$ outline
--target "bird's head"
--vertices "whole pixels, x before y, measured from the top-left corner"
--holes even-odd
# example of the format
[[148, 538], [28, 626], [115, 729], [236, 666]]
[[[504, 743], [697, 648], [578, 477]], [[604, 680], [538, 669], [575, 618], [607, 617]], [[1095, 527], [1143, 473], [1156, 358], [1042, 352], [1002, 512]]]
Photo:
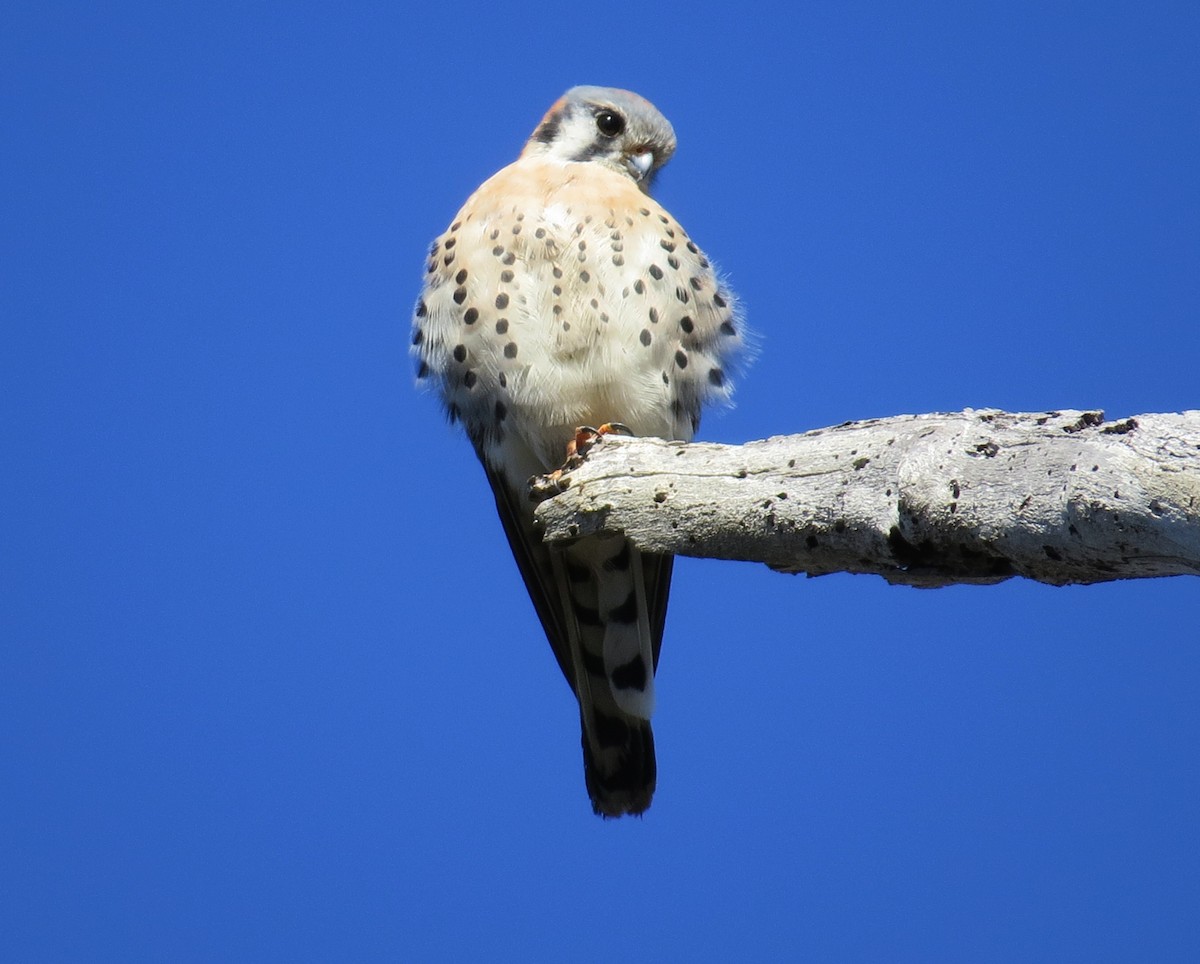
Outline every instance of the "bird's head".
[[522, 156], [542, 156], [566, 162], [587, 162], [600, 163], [632, 178], [645, 192], [654, 175], [670, 158], [676, 148], [676, 138], [671, 124], [649, 101], [634, 93], [622, 89], [591, 86], [577, 86], [567, 91], [550, 109], [529, 139]]

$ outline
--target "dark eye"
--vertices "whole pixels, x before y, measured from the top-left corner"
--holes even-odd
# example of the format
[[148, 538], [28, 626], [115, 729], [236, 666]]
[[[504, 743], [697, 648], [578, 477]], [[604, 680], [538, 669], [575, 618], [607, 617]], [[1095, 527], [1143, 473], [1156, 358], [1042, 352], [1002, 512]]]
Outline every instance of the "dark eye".
[[625, 128], [626, 123], [623, 116], [611, 110], [603, 110], [596, 114], [595, 119], [597, 128], [601, 134], [607, 137], [614, 137], [620, 134]]

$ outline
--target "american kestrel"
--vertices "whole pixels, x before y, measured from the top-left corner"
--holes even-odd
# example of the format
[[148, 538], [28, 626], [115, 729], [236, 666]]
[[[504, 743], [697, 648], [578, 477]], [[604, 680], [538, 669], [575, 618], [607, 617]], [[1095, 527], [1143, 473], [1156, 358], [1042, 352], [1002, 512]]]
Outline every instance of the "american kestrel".
[[620, 422], [635, 434], [688, 441], [697, 429], [702, 403], [729, 398], [728, 365], [744, 341], [734, 298], [681, 226], [647, 194], [650, 182], [677, 147], [673, 127], [648, 100], [625, 90], [580, 85], [556, 101], [531, 135], [518, 159], [481, 184], [432, 247], [411, 337], [420, 380], [433, 381], [452, 420], [460, 420], [485, 468], [509, 542], [555, 656], [580, 705], [585, 781], [595, 813], [606, 816], [641, 813], [649, 806], [657, 779], [650, 715], [674, 557], [640, 551], [620, 536], [584, 537], [565, 548], [549, 549], [536, 530], [527, 480], [560, 466], [578, 427]]

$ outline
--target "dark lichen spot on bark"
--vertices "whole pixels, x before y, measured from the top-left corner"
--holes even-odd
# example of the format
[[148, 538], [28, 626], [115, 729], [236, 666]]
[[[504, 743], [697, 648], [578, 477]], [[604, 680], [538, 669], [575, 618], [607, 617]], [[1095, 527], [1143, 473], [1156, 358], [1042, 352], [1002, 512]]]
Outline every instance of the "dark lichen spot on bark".
[[1139, 426], [1135, 418], [1129, 418], [1128, 419], [1117, 422], [1102, 429], [1102, 434], [1126, 434], [1135, 430]]
[[870, 458], [866, 457], [860, 457], [852, 463], [853, 467], [856, 471], [860, 470], [870, 462]]
[[1090, 427], [1098, 426], [1104, 422], [1104, 413], [1101, 411], [1084, 412], [1075, 422], [1070, 425], [1063, 427], [1063, 431], [1067, 433], [1075, 433]]
[[975, 446], [975, 451], [987, 458], [995, 457], [999, 451], [999, 446], [995, 443], [990, 441]]
[[1161, 516], [1166, 513], [1166, 508], [1157, 500], [1152, 500], [1149, 504], [1148, 509], [1156, 516]]
[[1054, 561], [1061, 561], [1062, 558], [1060, 553], [1050, 545], [1044, 545], [1043, 550], [1048, 558]]

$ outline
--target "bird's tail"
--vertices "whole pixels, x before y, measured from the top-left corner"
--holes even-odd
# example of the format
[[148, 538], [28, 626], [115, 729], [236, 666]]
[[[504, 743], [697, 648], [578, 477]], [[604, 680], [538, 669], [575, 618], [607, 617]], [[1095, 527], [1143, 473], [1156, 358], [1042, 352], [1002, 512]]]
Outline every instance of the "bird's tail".
[[650, 717], [653, 710], [655, 647], [648, 612], [648, 603], [641, 554], [621, 536], [582, 538], [563, 554], [564, 596], [567, 602], [574, 660], [574, 682], [581, 715], [585, 781], [595, 812], [605, 817], [642, 813], [650, 804], [656, 781], [656, 766]]
[[641, 814], [649, 807], [656, 785], [656, 762], [651, 722], [626, 716], [611, 717], [592, 710], [590, 721], [585, 715], [582, 720], [582, 743], [586, 786], [595, 813], [603, 817], [614, 817], [630, 814]]

